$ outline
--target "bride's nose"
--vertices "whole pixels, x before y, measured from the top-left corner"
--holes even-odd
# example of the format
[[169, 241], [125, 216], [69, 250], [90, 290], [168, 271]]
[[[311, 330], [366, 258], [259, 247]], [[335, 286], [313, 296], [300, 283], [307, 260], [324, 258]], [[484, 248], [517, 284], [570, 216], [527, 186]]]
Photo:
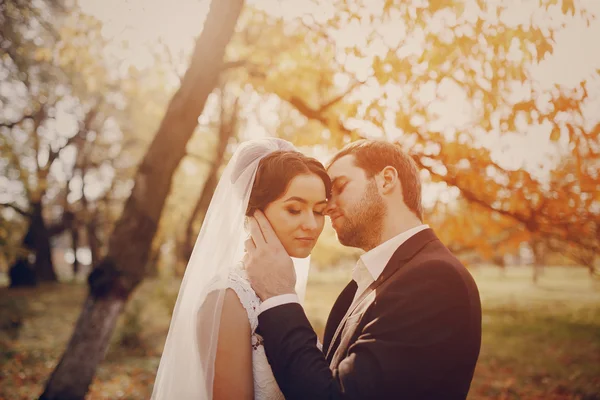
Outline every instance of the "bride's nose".
[[311, 214], [307, 215], [303, 222], [301, 226], [303, 230], [313, 230], [317, 228], [318, 224], [316, 219], [313, 213], [309, 213]]

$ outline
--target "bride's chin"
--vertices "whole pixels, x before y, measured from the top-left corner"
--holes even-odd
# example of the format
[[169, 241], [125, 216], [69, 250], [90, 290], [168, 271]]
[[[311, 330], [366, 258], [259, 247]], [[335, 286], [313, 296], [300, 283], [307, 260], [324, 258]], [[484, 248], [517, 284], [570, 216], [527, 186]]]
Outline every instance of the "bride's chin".
[[287, 252], [290, 257], [301, 259], [307, 258], [311, 253], [312, 249], [308, 250], [306, 249], [290, 249], [292, 250]]

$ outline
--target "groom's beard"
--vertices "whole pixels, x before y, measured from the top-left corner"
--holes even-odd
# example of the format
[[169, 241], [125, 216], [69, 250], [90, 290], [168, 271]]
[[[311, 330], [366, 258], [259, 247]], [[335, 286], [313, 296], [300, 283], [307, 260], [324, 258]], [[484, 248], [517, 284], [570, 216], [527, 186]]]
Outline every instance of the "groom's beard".
[[377, 191], [376, 183], [373, 181], [368, 184], [363, 197], [353, 208], [354, 209], [344, 214], [344, 223], [337, 231], [338, 239], [342, 245], [352, 247], [363, 249], [367, 251], [377, 246], [380, 242], [383, 225], [383, 220], [386, 214], [386, 206], [383, 200]]

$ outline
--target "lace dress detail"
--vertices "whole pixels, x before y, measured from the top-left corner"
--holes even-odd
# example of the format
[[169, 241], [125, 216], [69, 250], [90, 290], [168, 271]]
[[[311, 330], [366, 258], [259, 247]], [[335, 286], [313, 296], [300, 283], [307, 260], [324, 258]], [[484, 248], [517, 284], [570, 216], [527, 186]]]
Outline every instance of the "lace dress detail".
[[254, 388], [254, 398], [257, 400], [272, 400], [285, 399], [274, 377], [265, 353], [262, 337], [255, 332], [258, 325], [258, 319], [260, 300], [251, 287], [245, 271], [239, 266], [232, 270], [228, 279], [228, 287], [234, 290], [239, 298], [241, 303], [247, 312], [251, 328], [252, 357]]

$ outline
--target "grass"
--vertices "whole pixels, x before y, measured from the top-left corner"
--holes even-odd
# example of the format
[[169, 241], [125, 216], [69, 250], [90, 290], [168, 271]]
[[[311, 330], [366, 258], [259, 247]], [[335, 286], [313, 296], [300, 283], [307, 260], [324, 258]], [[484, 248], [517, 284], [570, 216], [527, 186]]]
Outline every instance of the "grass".
[[482, 349], [472, 391], [474, 398], [535, 399], [600, 399], [600, 283], [591, 279], [583, 269], [548, 269], [538, 285], [531, 284], [529, 269], [513, 269], [502, 277], [497, 270], [483, 269], [473, 272], [481, 292], [483, 309], [483, 328]]
[[[548, 268], [537, 285], [531, 283], [531, 269], [513, 267], [502, 273], [499, 269], [483, 267], [472, 270], [481, 292], [484, 313], [482, 349], [469, 399], [600, 399], [600, 282], [592, 280], [584, 269], [568, 268]], [[0, 399], [36, 399], [66, 345], [86, 294], [86, 288], [80, 285], [63, 283], [26, 290], [0, 289]], [[118, 326], [105, 360], [100, 366], [87, 399], [144, 399], [149, 397], [169, 322], [169, 313], [178, 289], [177, 281], [148, 280], [138, 288]], [[305, 308], [318, 334], [322, 334], [327, 315], [338, 294], [351, 277], [348, 270], [319, 272], [311, 275]]]

